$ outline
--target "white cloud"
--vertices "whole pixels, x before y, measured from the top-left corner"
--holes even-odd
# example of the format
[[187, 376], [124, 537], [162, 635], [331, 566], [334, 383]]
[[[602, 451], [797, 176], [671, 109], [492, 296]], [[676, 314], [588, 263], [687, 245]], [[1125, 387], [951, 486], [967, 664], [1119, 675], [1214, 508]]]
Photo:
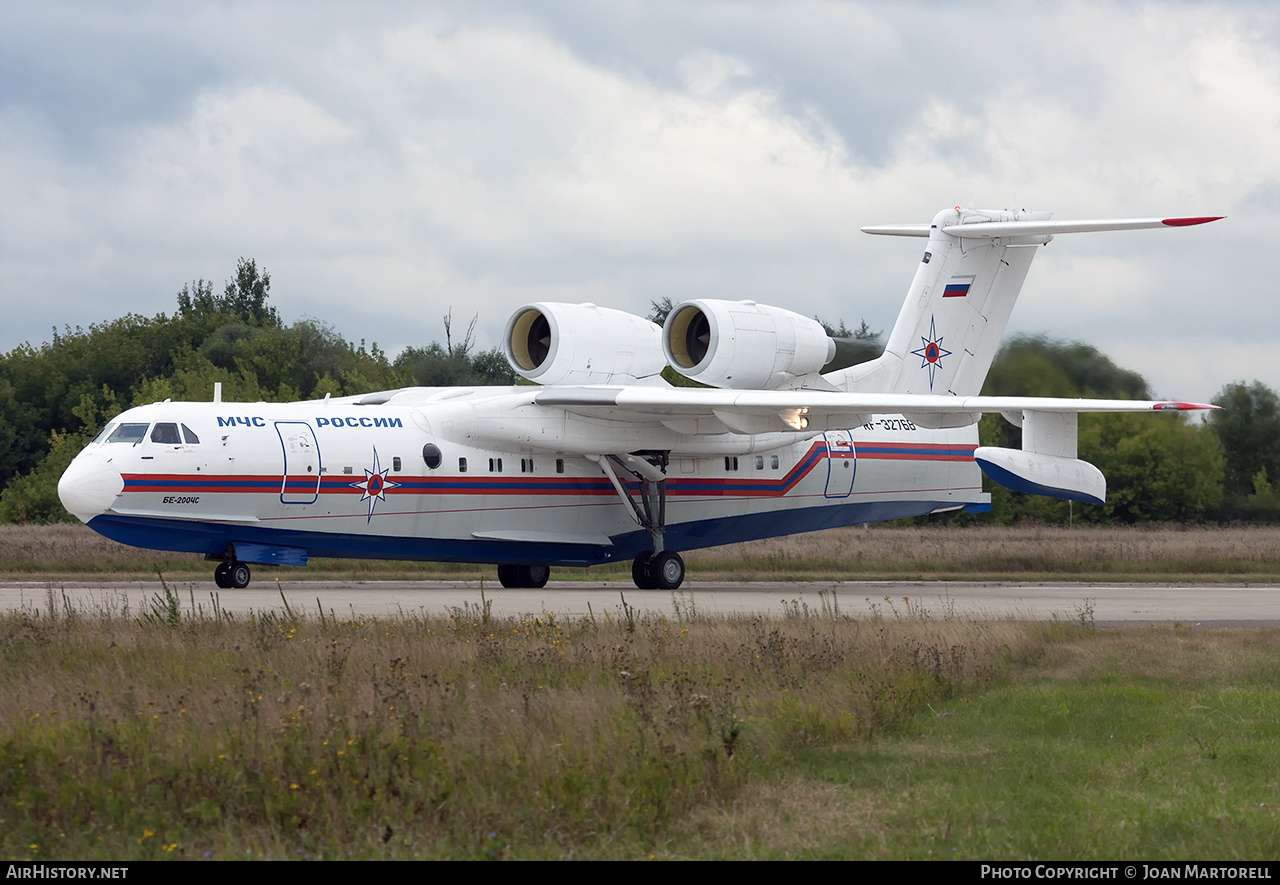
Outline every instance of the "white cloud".
[[[689, 20], [703, 28], [697, 39], [673, 33], [687, 21], [681, 12], [659, 11], [671, 18], [673, 37], [685, 40], [665, 78], [645, 75], [620, 43], [611, 61], [588, 56], [561, 37], [564, 25], [549, 14], [469, 14], [469, 6], [385, 14], [327, 29], [313, 21], [277, 56], [271, 28], [288, 33], [278, 7], [235, 7], [234, 28], [207, 34], [210, 57], [234, 45], [235, 73], [212, 74], [178, 111], [100, 134], [96, 153], [68, 159], [52, 131], [12, 104], [0, 109], [0, 269], [10, 303], [17, 293], [41, 292], [50, 308], [30, 329], [11, 325], [0, 348], [38, 334], [51, 323], [87, 323], [131, 310], [172, 309], [172, 293], [188, 278], [229, 276], [238, 256], [254, 257], [274, 275], [274, 295], [285, 315], [331, 319], [347, 337], [377, 339], [385, 347], [424, 342], [438, 336], [444, 310], [480, 312], [482, 345], [492, 344], [508, 313], [525, 300], [589, 300], [642, 313], [661, 295], [748, 297], [855, 323], [885, 326], [894, 318], [916, 260], [917, 244], [864, 237], [857, 227], [876, 222], [925, 221], [942, 205], [1007, 203], [1056, 210], [1058, 217], [1225, 212], [1239, 217], [1230, 237], [1257, 245], [1236, 249], [1232, 263], [1220, 259], [1224, 234], [1184, 232], [1061, 238], [1036, 259], [1014, 327], [1089, 338], [1105, 328], [1119, 348], [1127, 335], [1149, 339], [1176, 307], [1180, 323], [1203, 304], [1203, 286], [1209, 280], [1273, 278], [1248, 263], [1275, 247], [1274, 220], [1249, 217], [1257, 195], [1280, 186], [1280, 56], [1247, 5], [1015, 7], [996, 22], [970, 8], [906, 7], [902, 12], [855, 3], [701, 7]], [[886, 152], [872, 162], [853, 150], [841, 102], [926, 81], [928, 89], [904, 96]], [[805, 58], [845, 79], [797, 98], [772, 48], [785, 41], [790, 65]], [[1264, 292], [1242, 291], [1239, 326], [1249, 349], [1280, 324]], [[1152, 379], [1168, 378], [1168, 359], [1143, 362]], [[1254, 370], [1280, 387], [1277, 360]], [[259, 36], [246, 47], [236, 33], [254, 27]], [[706, 22], [723, 16], [723, 36]]]

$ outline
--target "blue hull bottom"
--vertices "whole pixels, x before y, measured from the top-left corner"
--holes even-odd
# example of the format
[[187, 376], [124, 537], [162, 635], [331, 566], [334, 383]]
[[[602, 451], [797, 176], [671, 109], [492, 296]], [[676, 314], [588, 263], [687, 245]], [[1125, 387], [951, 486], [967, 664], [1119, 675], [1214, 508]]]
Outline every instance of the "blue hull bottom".
[[[475, 539], [446, 539], [310, 532], [240, 524], [212, 523], [100, 514], [87, 524], [109, 539], [136, 547], [219, 556], [233, 543], [244, 561], [301, 564], [309, 557], [330, 557], [480, 563], [542, 564], [581, 567], [631, 559], [653, 547], [648, 533], [640, 529], [612, 537], [613, 546], [502, 541]], [[666, 548], [681, 551], [921, 515], [952, 505], [948, 502], [903, 501], [858, 503], [728, 517], [669, 525], [664, 536]], [[968, 512], [984, 512], [991, 508], [986, 504], [965, 505]]]

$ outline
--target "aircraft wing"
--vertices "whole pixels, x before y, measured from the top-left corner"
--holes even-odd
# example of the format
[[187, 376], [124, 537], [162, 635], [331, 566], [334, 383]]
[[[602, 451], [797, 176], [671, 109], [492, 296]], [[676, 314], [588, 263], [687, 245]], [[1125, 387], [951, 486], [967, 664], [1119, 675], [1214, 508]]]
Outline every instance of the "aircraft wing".
[[873, 415], [899, 415], [924, 428], [962, 427], [974, 423], [984, 413], [1000, 413], [1019, 425], [1024, 412], [1071, 415], [1087, 412], [1128, 412], [1175, 411], [1218, 408], [1212, 405], [1186, 402], [1052, 398], [841, 393], [802, 389], [792, 390], [742, 391], [715, 389], [592, 386], [548, 388], [533, 398], [538, 405], [557, 408], [586, 417], [627, 421], [713, 418], [737, 432], [819, 431], [851, 428], [869, 421]]

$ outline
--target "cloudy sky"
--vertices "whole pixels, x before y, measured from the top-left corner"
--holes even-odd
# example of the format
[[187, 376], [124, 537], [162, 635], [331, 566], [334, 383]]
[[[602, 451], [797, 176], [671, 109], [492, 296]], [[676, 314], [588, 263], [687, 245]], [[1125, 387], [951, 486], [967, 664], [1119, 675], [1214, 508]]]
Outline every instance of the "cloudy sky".
[[891, 326], [918, 260], [919, 241], [864, 236], [861, 225], [926, 221], [947, 205], [1049, 209], [1059, 218], [1225, 214], [1228, 220], [1195, 229], [1061, 236], [1038, 254], [1010, 328], [1089, 342], [1150, 379], [1158, 396], [1208, 400], [1228, 381], [1258, 379], [1280, 389], [1280, 283], [1280, 9], [1273, 3], [1053, 3], [655, 2], [69, 3], [4, 0], [0, 20], [0, 351], [49, 339], [52, 326], [85, 326], [124, 314], [172, 311], [182, 283], [203, 277], [221, 288], [243, 255], [271, 273], [273, 301], [287, 321], [313, 316], [390, 351], [442, 338], [441, 316], [451, 307], [459, 324], [478, 312], [480, 346], [496, 345], [508, 314], [529, 300], [585, 300], [642, 314], [660, 297], [749, 298], [832, 320]]

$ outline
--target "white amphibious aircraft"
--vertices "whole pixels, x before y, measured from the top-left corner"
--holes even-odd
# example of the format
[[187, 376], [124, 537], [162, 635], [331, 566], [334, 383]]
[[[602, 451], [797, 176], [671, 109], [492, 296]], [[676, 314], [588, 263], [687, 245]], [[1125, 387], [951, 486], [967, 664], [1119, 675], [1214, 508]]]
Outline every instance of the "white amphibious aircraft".
[[[1189, 226], [1215, 220], [1210, 217], [1051, 222], [1048, 212], [960, 210], [939, 212], [931, 224], [867, 227], [867, 233], [928, 238], [922, 258], [881, 357], [823, 375], [836, 347], [818, 323], [790, 311], [749, 301], [691, 300], [675, 305], [662, 328], [640, 317], [590, 304], [535, 303], [518, 308], [505, 327], [504, 352], [517, 373], [541, 386], [400, 389], [353, 397], [284, 404], [222, 402], [216, 389], [212, 403], [155, 403], [119, 414], [77, 457], [60, 480], [59, 495], [67, 509], [109, 539], [143, 547], [205, 554], [219, 587], [246, 587], [252, 563], [300, 565], [320, 556], [496, 563], [505, 587], [541, 587], [553, 565], [584, 566], [630, 560], [636, 585], [674, 590], [685, 578], [681, 550], [952, 510], [988, 511], [980, 472], [1015, 490], [1102, 503], [1106, 481], [1096, 467], [1077, 459], [1077, 413], [1212, 408], [1192, 403], [978, 396], [1036, 249], [1061, 233]], [[994, 411], [1022, 428], [1022, 449], [979, 447], [976, 421]], [[666, 365], [712, 389], [671, 387], [659, 375]]]

